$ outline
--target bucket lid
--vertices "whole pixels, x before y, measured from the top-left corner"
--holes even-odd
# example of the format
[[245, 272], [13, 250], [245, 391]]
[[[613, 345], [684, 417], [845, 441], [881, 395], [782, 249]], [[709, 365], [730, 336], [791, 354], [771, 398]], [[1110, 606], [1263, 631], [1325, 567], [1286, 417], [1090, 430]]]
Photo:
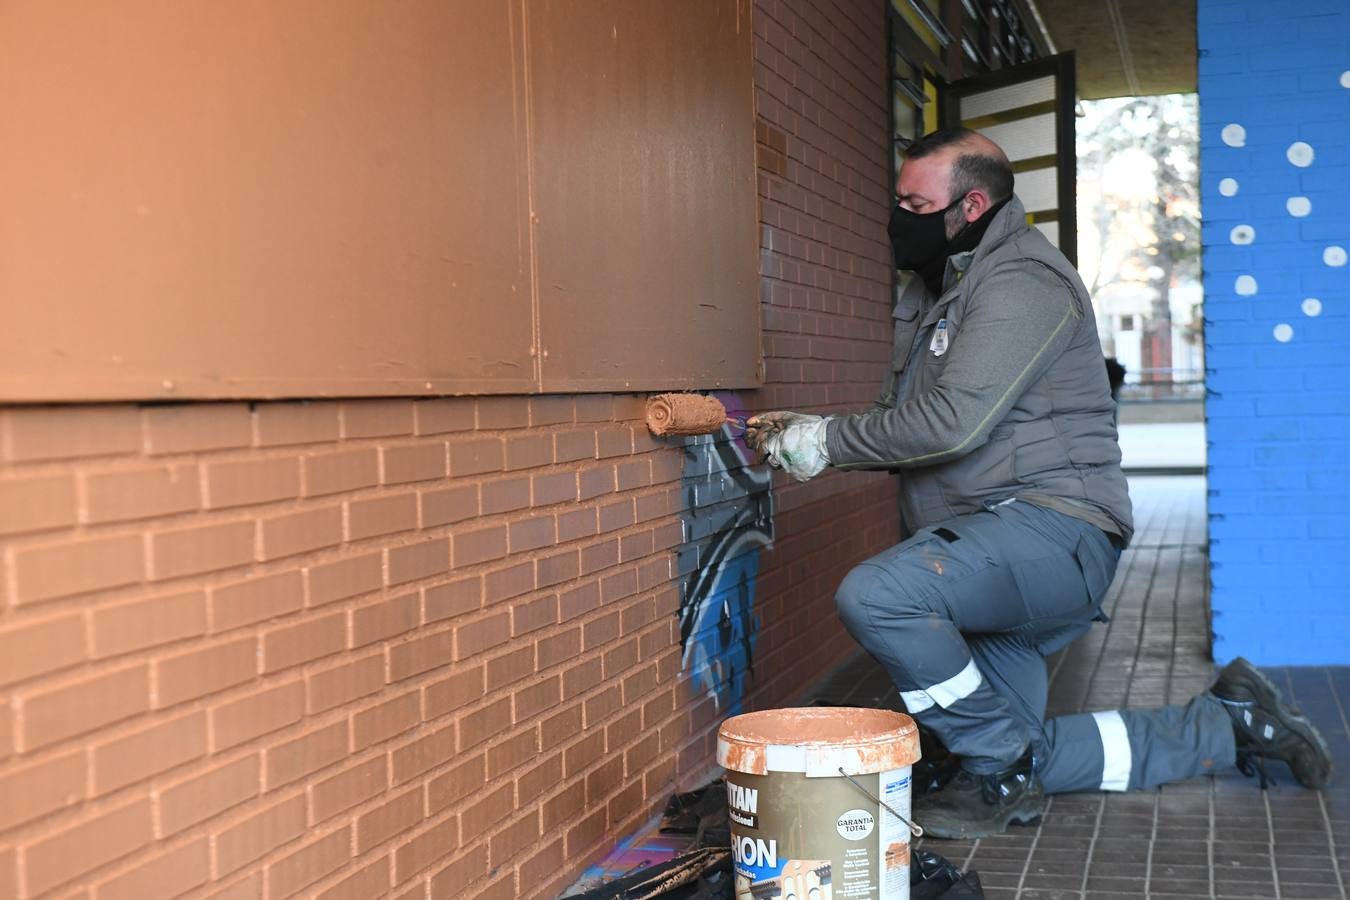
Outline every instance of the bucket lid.
[[723, 722], [718, 733], [717, 762], [726, 769], [759, 776], [771, 772], [801, 772], [810, 777], [839, 777], [841, 767], [849, 775], [874, 773], [910, 766], [920, 758], [917, 728], [910, 716], [887, 710], [845, 707], [808, 707], [757, 711], [732, 717]]

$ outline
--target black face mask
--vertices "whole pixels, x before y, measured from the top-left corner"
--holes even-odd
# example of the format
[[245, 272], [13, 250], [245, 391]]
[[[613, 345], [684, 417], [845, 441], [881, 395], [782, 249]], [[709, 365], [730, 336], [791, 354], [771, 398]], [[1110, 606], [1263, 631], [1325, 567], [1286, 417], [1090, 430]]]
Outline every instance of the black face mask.
[[904, 209], [897, 204], [892, 213], [888, 227], [888, 231], [892, 244], [896, 268], [922, 272], [935, 264], [944, 263], [950, 252], [945, 219], [946, 213], [960, 204], [967, 195], [963, 194], [943, 209], [932, 213], [920, 214]]
[[964, 223], [958, 232], [949, 240], [946, 235], [945, 214], [964, 200], [968, 196], [963, 194], [942, 210], [927, 214], [917, 214], [896, 206], [887, 229], [892, 241], [897, 268], [915, 270], [933, 294], [940, 294], [947, 260], [953, 254], [973, 250], [979, 245], [994, 217], [1012, 198], [1008, 197], [994, 204], [976, 221]]

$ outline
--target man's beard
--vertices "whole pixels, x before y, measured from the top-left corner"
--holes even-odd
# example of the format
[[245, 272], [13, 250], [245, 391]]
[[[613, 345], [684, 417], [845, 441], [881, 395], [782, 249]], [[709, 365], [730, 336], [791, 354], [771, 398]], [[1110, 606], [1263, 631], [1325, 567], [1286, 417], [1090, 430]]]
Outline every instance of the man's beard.
[[969, 223], [965, 218], [965, 214], [962, 206], [958, 206], [944, 214], [944, 222], [946, 238], [949, 244], [954, 240]]

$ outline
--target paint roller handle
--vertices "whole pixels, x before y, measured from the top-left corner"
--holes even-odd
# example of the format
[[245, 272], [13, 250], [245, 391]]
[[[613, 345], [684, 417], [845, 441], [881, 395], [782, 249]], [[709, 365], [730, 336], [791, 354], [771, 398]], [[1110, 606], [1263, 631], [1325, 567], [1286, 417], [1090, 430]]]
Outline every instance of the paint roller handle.
[[760, 413], [759, 416], [752, 416], [745, 419], [745, 443], [751, 445], [751, 449], [758, 453], [764, 453], [764, 443], [773, 435], [787, 427], [780, 417], [783, 413]]
[[780, 432], [803, 416], [804, 414], [788, 411], [773, 411], [754, 415], [744, 420], [745, 434], [746, 439], [751, 448], [760, 453], [764, 453], [764, 445], [770, 436]]

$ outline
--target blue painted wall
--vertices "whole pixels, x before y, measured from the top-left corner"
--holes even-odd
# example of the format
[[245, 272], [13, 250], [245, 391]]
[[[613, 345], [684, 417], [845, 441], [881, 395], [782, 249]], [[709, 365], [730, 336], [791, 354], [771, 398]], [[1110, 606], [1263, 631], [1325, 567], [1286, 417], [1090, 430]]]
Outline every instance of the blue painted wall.
[[1261, 664], [1350, 663], [1350, 264], [1350, 0], [1301, 0], [1293, 4], [1262, 0], [1198, 0], [1198, 24], [1205, 302], [1208, 378], [1209, 502], [1216, 659], [1225, 661], [1240, 653]]

